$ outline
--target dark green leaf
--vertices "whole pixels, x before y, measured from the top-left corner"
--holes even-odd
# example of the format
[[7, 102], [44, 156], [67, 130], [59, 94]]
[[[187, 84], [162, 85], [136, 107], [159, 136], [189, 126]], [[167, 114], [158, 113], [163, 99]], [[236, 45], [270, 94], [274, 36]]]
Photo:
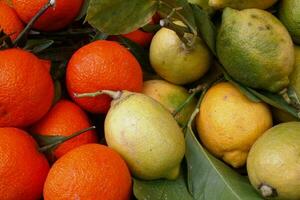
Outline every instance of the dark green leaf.
[[43, 51], [44, 50], [50, 47], [54, 42], [53, 40], [43, 39], [31, 39], [26, 42], [26, 47], [25, 45], [24, 49], [30, 51], [34, 53], [38, 53]]
[[80, 12], [76, 18], [75, 21], [79, 21], [80, 20], [86, 15], [87, 11], [90, 1], [91, 0], [84, 0], [84, 3], [83, 4]]
[[66, 138], [64, 137], [66, 136], [58, 136], [60, 135], [55, 136], [51, 136], [36, 134], [32, 133], [31, 135], [33, 136], [39, 145], [40, 147], [53, 144], [58, 142]]
[[191, 5], [194, 15], [198, 31], [200, 33], [201, 37], [206, 43], [207, 45], [214, 54], [216, 57], [216, 46], [215, 41], [216, 43], [216, 38], [217, 32], [215, 26], [211, 20], [210, 17], [207, 12], [203, 10], [199, 7], [196, 5]]
[[149, 57], [149, 53], [142, 47], [138, 44], [124, 37], [120, 36], [118, 36], [118, 39], [121, 44], [128, 48], [137, 59], [141, 65], [144, 71], [146, 71], [152, 73], [153, 71], [153, 70], [150, 64]]
[[105, 33], [109, 35], [116, 35], [128, 33], [137, 29], [149, 23], [152, 17], [158, 9], [158, 0], [129, 0], [131, 1], [117, 0], [112, 1], [110, 0], [90, 0], [86, 20], [94, 27], [100, 31]]
[[214, 157], [203, 148], [196, 138], [193, 132], [191, 124], [192, 122], [192, 118], [186, 131], [186, 144], [187, 146], [186, 157], [188, 165], [188, 181], [189, 191], [193, 194], [194, 199], [201, 200], [259, 200], [263, 199], [259, 196], [251, 185], [246, 177], [240, 175], [225, 164], [219, 160]]
[[136, 179], [134, 179], [134, 184], [133, 189], [135, 197], [139, 200], [193, 200], [193, 199], [189, 192], [188, 192], [186, 184], [183, 176], [181, 175], [178, 179], [174, 181], [166, 180], [144, 181]]
[[99, 31], [98, 31], [94, 37], [93, 36], [92, 41], [100, 40], [104, 40], [108, 38], [108, 35]]

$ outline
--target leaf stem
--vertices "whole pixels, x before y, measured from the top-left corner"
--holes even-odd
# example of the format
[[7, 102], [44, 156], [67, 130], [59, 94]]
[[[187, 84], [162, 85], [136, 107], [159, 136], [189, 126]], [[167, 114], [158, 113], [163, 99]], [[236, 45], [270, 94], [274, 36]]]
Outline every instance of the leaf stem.
[[48, 8], [52, 7], [56, 4], [56, 0], [49, 0], [36, 14], [28, 23], [26, 26], [18, 36], [14, 42], [14, 46], [17, 46], [19, 42], [24, 36], [28, 34], [28, 33], [31, 29], [34, 24], [41, 16], [42, 15], [46, 12]]
[[97, 127], [93, 126], [90, 126], [92, 127], [89, 127], [74, 133], [75, 134], [70, 135], [65, 137], [61, 140], [45, 146], [39, 148], [40, 153], [41, 152], [45, 152], [56, 148], [59, 147], [57, 146], [75, 137], [80, 135], [81, 134], [94, 129]]
[[73, 93], [74, 97], [79, 98], [91, 97], [95, 97], [105, 94], [109, 96], [114, 99], [117, 99], [121, 97], [122, 93], [122, 91], [118, 91], [104, 90], [100, 90], [95, 92], [89, 93]]

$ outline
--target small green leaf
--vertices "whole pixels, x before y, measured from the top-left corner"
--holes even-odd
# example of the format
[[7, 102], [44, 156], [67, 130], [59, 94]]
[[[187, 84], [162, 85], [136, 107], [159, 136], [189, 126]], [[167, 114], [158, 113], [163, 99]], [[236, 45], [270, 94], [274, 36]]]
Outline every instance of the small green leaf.
[[158, 0], [129, 0], [131, 1], [117, 0], [112, 1], [110, 0], [90, 0], [87, 14], [86, 19], [91, 25], [100, 31], [105, 33], [109, 35], [116, 35], [128, 33], [137, 29], [145, 25], [150, 22], [152, 17], [158, 9]]
[[133, 189], [135, 197], [139, 200], [193, 200], [192, 196], [190, 194], [187, 189], [186, 183], [182, 174], [178, 179], [174, 181], [166, 180], [144, 181], [136, 179], [134, 179], [134, 182]]
[[54, 42], [53, 40], [43, 39], [32, 39], [27, 41], [25, 46], [24, 49], [32, 52], [33, 53], [39, 53], [46, 49], [50, 47]]
[[120, 36], [118, 36], [118, 38], [119, 42], [131, 51], [131, 52], [137, 59], [141, 65], [143, 69], [143, 71], [146, 71], [150, 73], [154, 73], [154, 72], [150, 64], [149, 57], [149, 52], [138, 44], [124, 37]]
[[217, 32], [215, 26], [211, 20], [210, 17], [206, 11], [202, 10], [199, 6], [195, 5], [191, 5], [198, 31], [200, 33], [201, 37], [206, 43], [207, 45], [216, 57], [216, 38]]
[[186, 130], [186, 144], [187, 148], [186, 153], [186, 157], [188, 165], [188, 187], [190, 192], [196, 200], [263, 200], [259, 195], [254, 189], [246, 177], [240, 175], [224, 163], [219, 160], [206, 151], [198, 141], [195, 136], [192, 127], [193, 116], [191, 119], [187, 129]]

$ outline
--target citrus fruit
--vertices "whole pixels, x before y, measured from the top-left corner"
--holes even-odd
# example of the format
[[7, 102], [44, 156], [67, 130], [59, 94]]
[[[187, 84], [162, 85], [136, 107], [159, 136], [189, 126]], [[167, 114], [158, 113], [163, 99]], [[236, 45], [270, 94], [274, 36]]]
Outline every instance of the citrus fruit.
[[247, 169], [250, 181], [254, 188], [260, 192], [264, 198], [284, 199], [295, 200], [300, 199], [300, 178], [299, 180], [300, 172], [300, 162], [299, 158], [300, 146], [300, 122], [289, 122], [280, 124], [268, 130], [255, 142], [250, 151], [247, 161]]
[[289, 83], [289, 79], [288, 77], [293, 68], [294, 62], [294, 50], [292, 40], [288, 32], [278, 19], [267, 11], [256, 9], [247, 9], [240, 11], [229, 8], [226, 8], [223, 13], [222, 20], [222, 24], [217, 37], [217, 53], [220, 61], [229, 74], [236, 80], [250, 87], [268, 90], [271, 92], [277, 92], [285, 88]]
[[150, 47], [150, 51], [149, 55], [151, 64], [156, 73], [166, 80], [172, 83], [181, 85], [193, 82], [201, 78], [208, 70], [211, 63], [211, 54], [204, 42], [197, 36], [195, 43], [192, 47], [188, 47], [184, 44], [173, 30], [166, 28], [161, 28], [154, 36], [151, 43]]
[[79, 49], [72, 57], [67, 66], [66, 81], [68, 90], [73, 100], [86, 110], [95, 113], [103, 113], [107, 112], [110, 106], [111, 98], [105, 95], [103, 95], [93, 98], [74, 98], [74, 93], [78, 93], [93, 92], [104, 89], [117, 90], [126, 90], [138, 92], [141, 92], [142, 88], [143, 80], [141, 67], [136, 59], [127, 49], [116, 42], [102, 40], [100, 41], [93, 42]]
[[0, 128], [0, 194], [1, 200], [14, 200], [18, 199], [20, 200], [24, 199], [29, 200], [36, 200], [41, 198], [45, 179], [49, 170], [49, 165], [44, 155], [38, 151], [38, 147], [36, 143], [32, 137], [28, 134], [20, 129], [14, 128]]
[[0, 127], [6, 126], [23, 127], [30, 125], [40, 119], [49, 109], [52, 103], [54, 96], [54, 86], [49, 72], [45, 66], [46, 66], [43, 62], [34, 55], [21, 49], [14, 48], [0, 51], [0, 95]]
[[98, 144], [87, 144], [76, 148], [66, 154], [54, 163], [54, 164], [50, 170], [45, 183], [44, 190], [44, 200], [68, 200], [72, 199], [103, 200], [129, 200], [131, 193], [132, 186], [130, 174], [125, 162], [115, 151], [105, 146]]
[[112, 106], [106, 116], [104, 125], [105, 131], [105, 138], [109, 147], [113, 148], [115, 150], [123, 157], [134, 176], [142, 179], [149, 180], [157, 179], [161, 178], [174, 179], [178, 177], [180, 170], [180, 164], [184, 156], [185, 150], [185, 142], [183, 133], [176, 121], [167, 109], [162, 105], [153, 99], [143, 94], [124, 91], [112, 102]]
[[145, 32], [139, 29], [137, 30], [136, 30], [132, 32], [125, 34], [121, 35], [124, 37], [131, 40], [140, 45], [145, 47], [149, 45], [150, 44], [154, 34], [149, 32]]
[[5, 34], [9, 35], [11, 39], [12, 40], [16, 39], [16, 38], [23, 29], [24, 27], [22, 22], [19, 18], [15, 11], [4, 2], [2, 1], [0, 1], [0, 14], [1, 12], [0, 19], [0, 30], [3, 30]]
[[209, 0], [209, 5], [214, 8], [217, 9], [221, 9], [226, 7], [230, 7], [236, 9], [242, 10], [243, 9], [251, 8], [266, 9], [270, 7], [278, 1], [276, 0]]
[[286, 27], [291, 35], [295, 43], [300, 44], [300, 1], [298, 0], [282, 0], [280, 6], [279, 13], [279, 17], [281, 21]]
[[[142, 93], [146, 95], [151, 97], [159, 102], [164, 106], [172, 113], [174, 113], [176, 109], [177, 109], [188, 99], [190, 95], [187, 90], [183, 87], [172, 84], [167, 82], [163, 80], [148, 80], [150, 81], [145, 81], [143, 87], [143, 91]], [[179, 112], [175, 116], [176, 121], [181, 125], [186, 125], [188, 121], [196, 106], [197, 102], [195, 98], [192, 98], [190, 102], [184, 106], [184, 108]]]
[[211, 87], [205, 95], [203, 101], [201, 102], [199, 114], [196, 119], [197, 130], [200, 138], [205, 147], [214, 155], [219, 158], [221, 158], [226, 162], [236, 168], [243, 166], [246, 162], [248, 151], [257, 138], [261, 136], [264, 132], [272, 126], [272, 118], [271, 113], [266, 104], [253, 102], [245, 96], [232, 84], [227, 82], [222, 82]]
[[[84, 129], [90, 127], [91, 125], [87, 116], [81, 108], [75, 104], [67, 100], [60, 100], [46, 115], [31, 128], [31, 132], [37, 134], [45, 136], [68, 136], [79, 131]], [[91, 130], [73, 138], [67, 141], [60, 145], [55, 149], [54, 153], [55, 159], [60, 157], [69, 151], [75, 148], [84, 144], [91, 143], [97, 143], [97, 138], [95, 130]]]
[[195, 4], [199, 6], [204, 10], [208, 12], [209, 14], [213, 14], [214, 13], [214, 9], [208, 4], [209, 0], [188, 0], [189, 3]]
[[[64, 28], [73, 22], [75, 18], [79, 13], [84, 0], [57, 0], [55, 5], [47, 10], [36, 22], [33, 27], [36, 29], [43, 31], [55, 31]], [[22, 20], [27, 23], [34, 17], [43, 6], [48, 3], [48, 0], [12, 0], [14, 8]]]
[[294, 51], [295, 49], [295, 63], [293, 71], [290, 75], [290, 82], [289, 87], [292, 87], [296, 93], [299, 99], [300, 97], [300, 46], [295, 46]]

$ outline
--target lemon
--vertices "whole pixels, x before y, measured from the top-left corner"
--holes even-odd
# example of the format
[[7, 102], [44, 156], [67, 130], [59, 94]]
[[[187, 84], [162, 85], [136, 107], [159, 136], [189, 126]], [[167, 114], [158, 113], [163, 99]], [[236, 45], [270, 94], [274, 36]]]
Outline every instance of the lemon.
[[198, 5], [209, 14], [213, 14], [215, 12], [213, 8], [208, 5], [209, 0], [188, 0], [188, 2], [194, 4]]
[[267, 105], [263, 103], [256, 103], [251, 101], [245, 96], [233, 85], [227, 82], [223, 82], [211, 87], [205, 95], [200, 107], [200, 112], [196, 120], [197, 129], [201, 140], [205, 147], [214, 155], [219, 158], [221, 158], [227, 163], [236, 168], [244, 165], [250, 148], [257, 138], [263, 134], [268, 129], [272, 126], [272, 118], [271, 113]]
[[300, 200], [300, 158], [299, 154], [300, 150], [300, 122], [290, 122], [286, 123], [280, 124], [270, 129], [257, 140], [251, 149], [247, 161], [247, 170], [251, 184], [266, 198], [274, 197], [275, 199], [290, 200]]
[[295, 91], [299, 99], [300, 99], [300, 46], [295, 46], [295, 62], [294, 69], [290, 76], [290, 85]]
[[201, 78], [208, 70], [212, 60], [212, 56], [206, 45], [203, 40], [198, 37], [197, 36], [196, 41], [193, 47], [187, 47], [180, 39], [174, 31], [166, 28], [161, 28], [155, 35], [152, 40], [150, 47], [150, 61], [153, 68], [162, 78], [172, 83], [176, 84], [181, 85], [193, 82]]
[[300, 1], [298, 0], [282, 0], [280, 6], [279, 13], [279, 17], [282, 22], [287, 28], [293, 39], [295, 43], [300, 44]]
[[[187, 90], [183, 87], [172, 84], [167, 82], [163, 80], [148, 80], [150, 81], [145, 81], [143, 85], [143, 89], [142, 93], [146, 95], [151, 97], [159, 102], [164, 106], [172, 113], [188, 99], [190, 95]], [[175, 115], [175, 118], [180, 125], [185, 125], [188, 121], [196, 106], [197, 102], [195, 98], [192, 98], [190, 102], [184, 106], [184, 107], [179, 113]]]
[[292, 40], [288, 32], [278, 19], [268, 12], [263, 10], [255, 9], [247, 9], [240, 11], [229, 8], [226, 8], [223, 13], [222, 20], [222, 24], [217, 37], [217, 53], [220, 61], [231, 76], [238, 81], [250, 87], [268, 90], [271, 92], [277, 92], [285, 88], [289, 83], [289, 76], [293, 69], [294, 61], [294, 49]]
[[226, 7], [230, 7], [232, 8], [241, 10], [242, 9], [251, 8], [266, 9], [272, 6], [278, 0], [209, 0], [209, 5], [214, 8], [217, 9], [221, 9]]

